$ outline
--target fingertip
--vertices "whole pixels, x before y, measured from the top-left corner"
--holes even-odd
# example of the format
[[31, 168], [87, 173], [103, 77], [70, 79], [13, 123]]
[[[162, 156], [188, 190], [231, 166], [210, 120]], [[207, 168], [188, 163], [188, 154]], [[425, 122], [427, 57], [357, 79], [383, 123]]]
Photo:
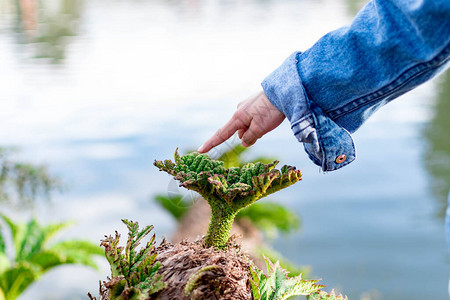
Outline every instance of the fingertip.
[[203, 145], [202, 145], [198, 148], [197, 152], [201, 153], [205, 153], [206, 147], [204, 143]]

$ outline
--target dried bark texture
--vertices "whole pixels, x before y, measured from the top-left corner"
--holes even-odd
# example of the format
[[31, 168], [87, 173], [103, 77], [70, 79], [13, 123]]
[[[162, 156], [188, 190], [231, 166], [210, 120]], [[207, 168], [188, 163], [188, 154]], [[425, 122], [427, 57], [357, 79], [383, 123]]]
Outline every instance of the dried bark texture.
[[[157, 261], [161, 262], [162, 266], [159, 271], [163, 276], [163, 281], [168, 283], [168, 286], [157, 295], [156, 299], [167, 300], [208, 299], [239, 300], [252, 299], [252, 293], [250, 285], [250, 276], [248, 259], [245, 255], [241, 253], [240, 248], [229, 243], [227, 249], [223, 250], [217, 250], [213, 248], [205, 248], [201, 239], [195, 242], [183, 241], [177, 244], [163, 243], [156, 250], [158, 254]], [[189, 297], [185, 293], [185, 288], [189, 280], [191, 287]], [[202, 268], [213, 266], [213, 268], [209, 268], [202, 272]]]
[[[233, 237], [231, 237], [225, 250], [218, 250], [212, 247], [206, 248], [203, 240], [198, 240], [194, 242], [183, 241], [177, 244], [173, 244], [163, 241], [160, 246], [156, 248], [157, 259], [162, 265], [158, 272], [163, 275], [163, 282], [167, 283], [166, 288], [156, 294], [151, 295], [148, 299], [169, 300], [215, 300], [253, 300], [250, 282], [251, 276], [250, 272], [249, 259], [246, 255], [242, 253], [240, 246], [233, 242]], [[110, 294], [108, 289], [114, 282], [117, 278], [109, 279], [109, 281], [103, 282], [100, 286], [100, 293], [99, 300], [110, 300]], [[186, 295], [186, 285], [189, 284], [189, 293]], [[96, 299], [96, 298], [89, 295], [90, 299]]]

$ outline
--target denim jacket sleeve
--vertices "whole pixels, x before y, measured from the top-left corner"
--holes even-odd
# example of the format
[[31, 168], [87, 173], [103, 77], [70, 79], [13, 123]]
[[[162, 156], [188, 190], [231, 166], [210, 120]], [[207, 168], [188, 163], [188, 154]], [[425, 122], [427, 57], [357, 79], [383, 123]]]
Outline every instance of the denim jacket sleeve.
[[385, 104], [431, 78], [448, 65], [450, 54], [450, 0], [372, 0], [356, 16], [351, 25], [331, 32], [323, 37], [307, 51], [294, 53], [277, 69], [263, 81], [262, 86], [266, 95], [273, 105], [289, 119], [296, 138], [303, 143], [306, 151], [311, 159], [325, 171], [336, 170], [352, 162], [356, 157], [356, 151], [351, 134], [358, 129], [371, 114]]

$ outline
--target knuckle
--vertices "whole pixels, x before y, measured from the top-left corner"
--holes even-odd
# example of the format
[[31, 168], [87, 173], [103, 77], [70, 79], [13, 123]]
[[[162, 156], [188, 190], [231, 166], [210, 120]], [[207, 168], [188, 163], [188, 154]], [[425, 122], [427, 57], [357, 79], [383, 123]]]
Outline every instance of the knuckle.
[[234, 113], [233, 118], [234, 120], [244, 124], [246, 123], [246, 119], [248, 119], [248, 116], [244, 110], [240, 109]]
[[242, 118], [242, 112], [239, 108], [233, 115], [233, 119], [238, 119]]

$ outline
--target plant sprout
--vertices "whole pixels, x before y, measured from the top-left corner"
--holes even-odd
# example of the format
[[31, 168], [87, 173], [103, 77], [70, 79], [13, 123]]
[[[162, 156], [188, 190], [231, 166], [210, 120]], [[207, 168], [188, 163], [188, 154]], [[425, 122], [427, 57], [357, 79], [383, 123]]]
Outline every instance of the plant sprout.
[[204, 244], [208, 247], [224, 248], [229, 238], [232, 225], [236, 214], [242, 209], [262, 198], [289, 186], [301, 180], [301, 172], [294, 167], [285, 165], [279, 170], [275, 169], [278, 161], [268, 164], [258, 163], [249, 163], [240, 168], [236, 167], [226, 169], [223, 162], [210, 159], [208, 155], [195, 152], [180, 156], [176, 149], [174, 160], [155, 161], [154, 165], [162, 171], [166, 172], [179, 181], [181, 186], [199, 193], [209, 203], [212, 213]]

